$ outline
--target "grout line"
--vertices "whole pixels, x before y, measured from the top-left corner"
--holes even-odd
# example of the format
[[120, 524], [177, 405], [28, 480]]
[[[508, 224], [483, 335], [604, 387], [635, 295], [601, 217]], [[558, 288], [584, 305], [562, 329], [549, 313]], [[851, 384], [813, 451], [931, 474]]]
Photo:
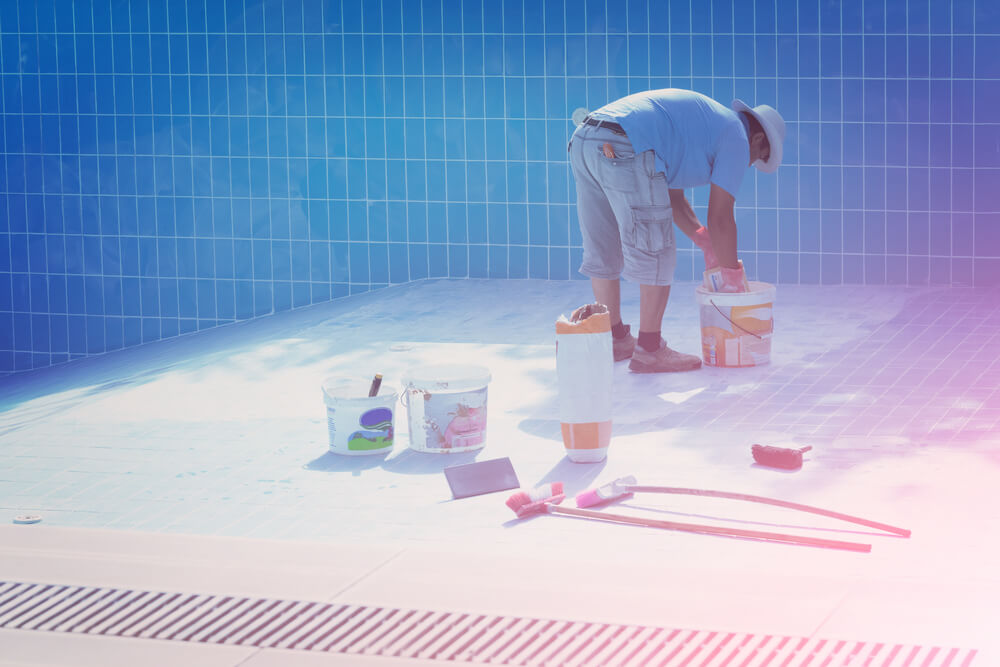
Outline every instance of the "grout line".
[[327, 603], [334, 603], [343, 595], [380, 571], [399, 558], [409, 550], [406, 548], [402, 548], [366, 572], [347, 584], [327, 599]]

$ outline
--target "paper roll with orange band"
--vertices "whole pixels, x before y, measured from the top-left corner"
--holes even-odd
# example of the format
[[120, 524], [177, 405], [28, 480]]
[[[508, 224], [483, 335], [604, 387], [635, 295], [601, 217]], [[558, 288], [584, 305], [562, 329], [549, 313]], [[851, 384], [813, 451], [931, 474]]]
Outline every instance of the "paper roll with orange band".
[[575, 462], [598, 462], [606, 458], [612, 431], [613, 346], [610, 317], [605, 306], [598, 304], [590, 304], [576, 310], [570, 320], [562, 316], [556, 323], [557, 353], [557, 370], [559, 389], [559, 405], [562, 436], [568, 458]]

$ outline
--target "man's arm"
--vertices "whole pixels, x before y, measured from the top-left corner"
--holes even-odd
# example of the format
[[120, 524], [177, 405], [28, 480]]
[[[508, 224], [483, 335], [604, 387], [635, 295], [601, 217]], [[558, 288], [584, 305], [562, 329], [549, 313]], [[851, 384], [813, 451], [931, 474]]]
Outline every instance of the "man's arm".
[[720, 265], [725, 268], [734, 269], [738, 268], [737, 253], [737, 229], [734, 216], [734, 208], [735, 200], [734, 196], [721, 187], [713, 183], [711, 187], [707, 219], [707, 226], [712, 242], [712, 246]]
[[701, 225], [696, 216], [690, 204], [686, 198], [683, 189], [668, 189], [673, 215], [673, 220], [680, 230], [693, 241], [697, 241], [697, 232]]

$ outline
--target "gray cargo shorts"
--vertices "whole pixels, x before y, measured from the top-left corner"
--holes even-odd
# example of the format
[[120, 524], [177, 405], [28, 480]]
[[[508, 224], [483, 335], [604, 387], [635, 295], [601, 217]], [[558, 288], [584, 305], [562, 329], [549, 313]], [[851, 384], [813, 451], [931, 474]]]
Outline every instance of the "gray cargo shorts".
[[[587, 277], [613, 280], [621, 277], [640, 284], [664, 286], [671, 284], [676, 263], [676, 248], [668, 189], [664, 173], [656, 171], [654, 152], [650, 150], [636, 155], [627, 137], [606, 128], [582, 124], [576, 129], [569, 143], [570, 160], [575, 179], [577, 198], [577, 211], [583, 239], [583, 259], [579, 272]], [[610, 143], [617, 157], [608, 159], [603, 152], [603, 143]]]

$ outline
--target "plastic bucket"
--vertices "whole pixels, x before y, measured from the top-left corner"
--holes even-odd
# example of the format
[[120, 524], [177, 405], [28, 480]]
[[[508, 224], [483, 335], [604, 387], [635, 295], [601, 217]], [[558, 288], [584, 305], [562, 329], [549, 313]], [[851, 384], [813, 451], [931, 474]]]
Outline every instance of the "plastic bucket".
[[376, 397], [368, 397], [369, 383], [354, 379], [334, 377], [325, 379], [322, 385], [324, 402], [326, 406], [329, 437], [329, 448], [331, 452], [344, 455], [370, 455], [387, 453], [392, 450], [394, 442], [394, 410], [399, 394], [395, 388], [382, 384]]
[[773, 308], [776, 292], [774, 285], [751, 280], [749, 293], [723, 293], [708, 291], [702, 285], [696, 289], [700, 313], [703, 359], [704, 365], [734, 368], [756, 366], [769, 363], [773, 330]]
[[404, 375], [404, 402], [407, 406], [411, 448], [419, 452], [454, 453], [482, 449], [486, 442], [487, 404], [487, 387], [492, 377], [486, 367], [472, 365], [439, 365], [414, 368]]

